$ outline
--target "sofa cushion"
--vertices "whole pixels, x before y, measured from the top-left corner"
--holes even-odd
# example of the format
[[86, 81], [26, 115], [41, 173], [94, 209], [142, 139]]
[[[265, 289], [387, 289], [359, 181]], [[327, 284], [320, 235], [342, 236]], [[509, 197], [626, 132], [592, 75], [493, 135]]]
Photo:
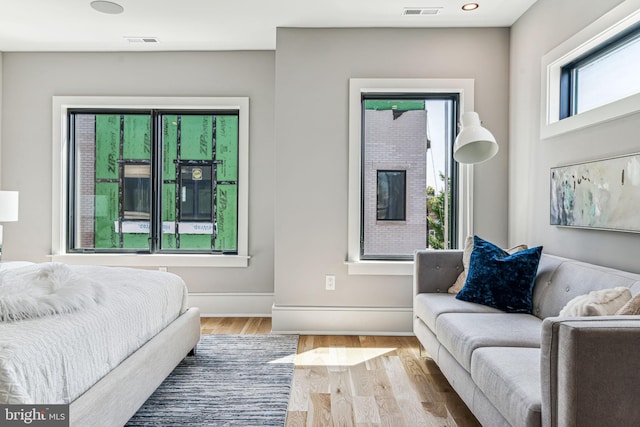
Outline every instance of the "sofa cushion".
[[414, 314], [418, 317], [435, 333], [436, 329], [436, 320], [441, 314], [448, 313], [504, 313], [497, 309], [483, 305], [457, 300], [454, 295], [441, 293], [423, 293], [416, 296], [414, 300]]
[[483, 304], [509, 312], [518, 313], [532, 313], [532, 292], [542, 248], [537, 247], [510, 254], [493, 244], [474, 235], [474, 248], [471, 254], [469, 269], [464, 287], [457, 295], [456, 298], [466, 301]]
[[532, 348], [492, 347], [478, 349], [473, 353], [471, 367], [471, 375], [477, 386], [510, 423], [515, 426], [533, 426], [541, 424], [541, 394], [540, 349]]
[[439, 316], [436, 323], [436, 335], [442, 344], [468, 372], [471, 368], [471, 358], [474, 350], [484, 347], [527, 347], [540, 348], [542, 321], [535, 316], [523, 314], [505, 313], [446, 313]]

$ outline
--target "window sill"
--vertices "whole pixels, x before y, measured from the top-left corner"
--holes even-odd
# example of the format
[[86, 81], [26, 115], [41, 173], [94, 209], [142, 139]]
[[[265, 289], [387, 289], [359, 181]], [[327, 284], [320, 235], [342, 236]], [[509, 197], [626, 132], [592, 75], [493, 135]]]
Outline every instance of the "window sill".
[[344, 263], [348, 266], [348, 275], [380, 275], [403, 276], [412, 276], [414, 271], [414, 261], [348, 261]]
[[51, 261], [79, 265], [95, 265], [110, 266], [133, 267], [227, 267], [244, 268], [248, 267], [250, 256], [228, 255], [168, 254], [57, 254], [50, 255]]

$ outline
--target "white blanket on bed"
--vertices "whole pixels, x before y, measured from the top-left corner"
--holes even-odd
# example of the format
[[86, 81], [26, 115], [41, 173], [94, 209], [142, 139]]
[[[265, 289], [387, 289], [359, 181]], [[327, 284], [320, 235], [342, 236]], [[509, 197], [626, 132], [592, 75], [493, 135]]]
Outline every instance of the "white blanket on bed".
[[72, 313], [66, 313], [16, 321], [0, 322], [0, 404], [59, 404], [73, 401], [101, 378], [185, 311], [187, 306], [187, 289], [181, 278], [170, 273], [135, 269], [88, 266], [70, 266], [74, 274], [102, 283], [104, 294], [95, 306], [80, 309]]
[[6, 321], [26, 319], [62, 313], [68, 313], [85, 308], [94, 307], [100, 302], [104, 295], [103, 285], [91, 277], [77, 275], [68, 265], [59, 263], [43, 263], [41, 264], [32, 264], [20, 267], [0, 270], [0, 321]]

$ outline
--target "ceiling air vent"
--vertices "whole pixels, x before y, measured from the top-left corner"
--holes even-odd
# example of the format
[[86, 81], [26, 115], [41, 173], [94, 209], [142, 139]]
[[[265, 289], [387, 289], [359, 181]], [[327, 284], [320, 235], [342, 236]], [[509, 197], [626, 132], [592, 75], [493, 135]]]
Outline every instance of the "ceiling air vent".
[[427, 8], [404, 8], [403, 15], [406, 16], [412, 16], [431, 15], [435, 15], [439, 13], [440, 7], [429, 7]]
[[126, 40], [130, 43], [157, 43], [160, 41], [155, 37], [125, 37]]

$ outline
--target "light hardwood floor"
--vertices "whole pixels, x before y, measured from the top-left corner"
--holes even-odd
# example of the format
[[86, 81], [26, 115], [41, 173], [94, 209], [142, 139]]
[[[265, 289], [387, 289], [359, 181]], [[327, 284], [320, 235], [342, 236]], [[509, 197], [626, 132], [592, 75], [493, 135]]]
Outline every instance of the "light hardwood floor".
[[[454, 391], [432, 360], [420, 356], [418, 341], [415, 337], [333, 336], [300, 335], [286, 426], [330, 427], [347, 426], [362, 427], [367, 426], [412, 427], [445, 426], [476, 427], [480, 425]], [[268, 334], [271, 330], [271, 318], [201, 318], [201, 330], [202, 334]]]

